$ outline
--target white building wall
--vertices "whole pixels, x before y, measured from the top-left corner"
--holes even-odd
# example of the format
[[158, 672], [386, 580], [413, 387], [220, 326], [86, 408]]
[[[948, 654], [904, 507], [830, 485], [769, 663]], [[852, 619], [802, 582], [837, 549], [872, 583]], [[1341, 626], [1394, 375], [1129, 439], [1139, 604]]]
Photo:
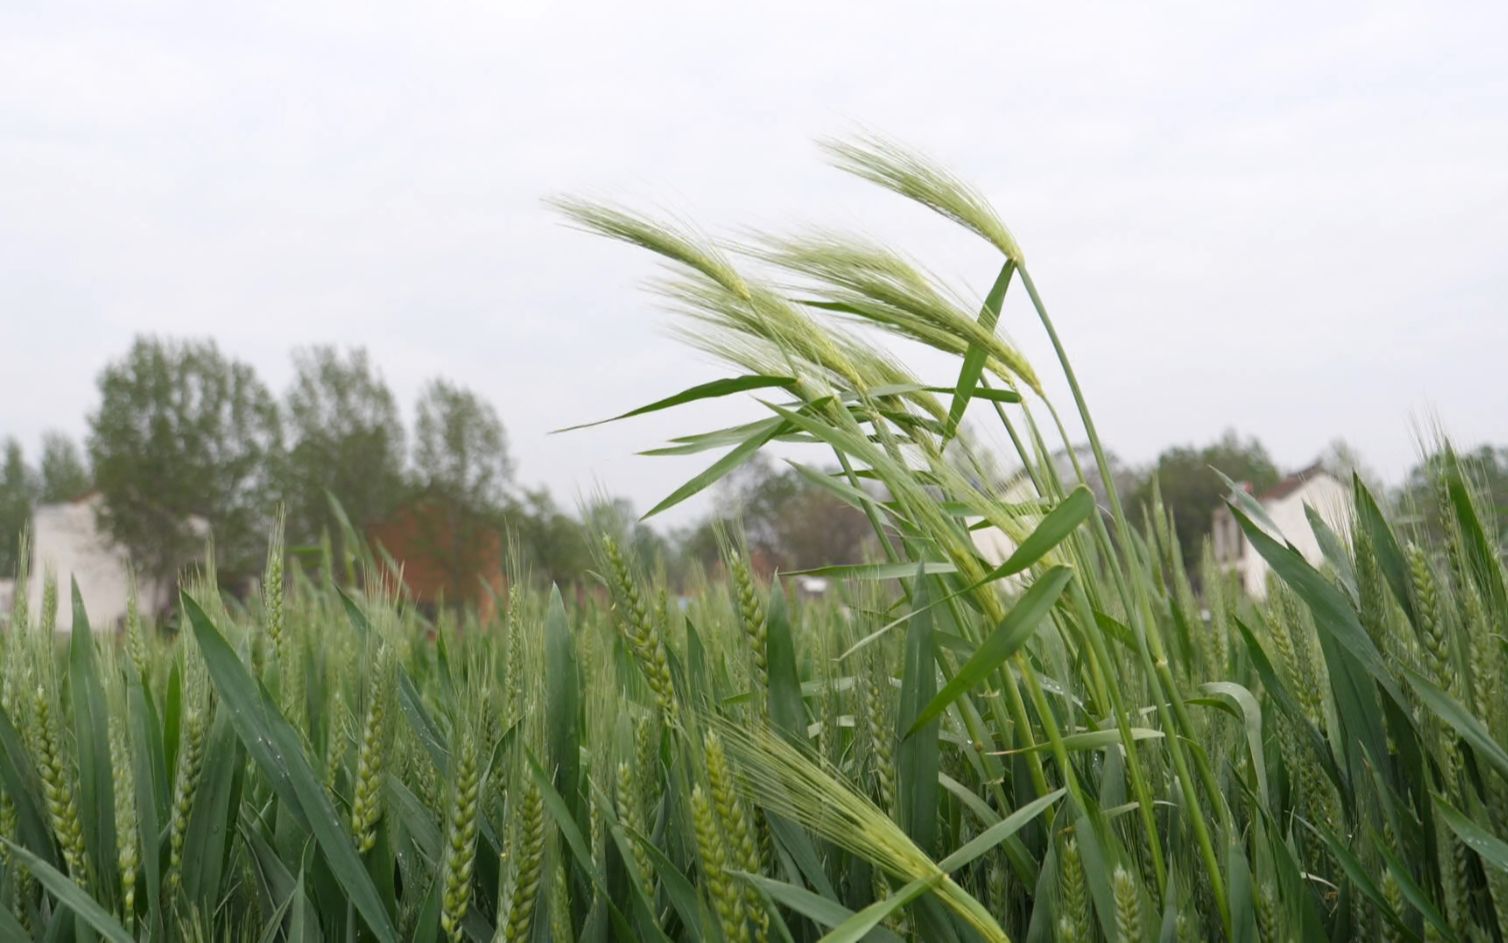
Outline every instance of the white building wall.
[[[992, 567], [1000, 565], [1014, 553], [1018, 545], [1017, 540], [999, 527], [991, 525], [971, 530], [970, 537], [976, 551], [983, 560]], [[1037, 500], [1037, 492], [1030, 479], [1022, 473], [996, 498], [1002, 505], [1023, 505]], [[1028, 533], [1039, 523], [1041, 515], [1027, 514], [1016, 518], [1020, 534]]]
[[73, 620], [70, 583], [76, 580], [91, 626], [97, 629], [110, 628], [125, 619], [129, 584], [127, 559], [98, 528], [95, 515], [100, 498], [95, 495], [73, 502], [38, 506], [34, 514], [31, 535], [33, 553], [27, 588], [30, 611], [34, 620], [40, 616], [45, 574], [49, 572], [56, 578], [58, 595], [58, 630], [71, 631]]
[[[1263, 505], [1282, 538], [1293, 546], [1309, 563], [1317, 565], [1323, 560], [1322, 550], [1305, 513], [1305, 506], [1312, 507], [1337, 534], [1345, 535], [1349, 529], [1351, 492], [1343, 483], [1326, 474], [1319, 474], [1303, 482], [1297, 489], [1281, 498], [1264, 500]], [[1240, 570], [1246, 590], [1254, 598], [1260, 599], [1265, 597], [1270, 566], [1245, 539], [1244, 534]]]

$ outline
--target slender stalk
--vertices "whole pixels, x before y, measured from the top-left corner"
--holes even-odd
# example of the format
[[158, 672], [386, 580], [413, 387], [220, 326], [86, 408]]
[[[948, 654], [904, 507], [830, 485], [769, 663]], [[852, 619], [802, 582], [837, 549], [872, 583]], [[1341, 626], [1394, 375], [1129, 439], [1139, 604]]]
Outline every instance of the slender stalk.
[[[1132, 581], [1138, 588], [1136, 605], [1131, 611], [1133, 625], [1145, 667], [1158, 689], [1157, 708], [1164, 724], [1176, 735], [1168, 737], [1168, 748], [1178, 774], [1185, 801], [1191, 810], [1200, 808], [1190, 773], [1189, 762], [1181, 737], [1192, 734], [1186, 711], [1168, 670], [1164, 646], [1150, 610], [1150, 604], [1139, 582]], [[1022, 281], [1052, 345], [1072, 394], [1107, 492], [1117, 529], [1125, 546], [1131, 546], [1131, 531], [1122, 506], [1105, 452], [1069, 358], [1026, 267], [1019, 266]], [[1202, 815], [1192, 814], [1188, 817], [1193, 827], [1227, 934], [1231, 931], [1230, 910], [1221, 869], [1207, 823]], [[1212, 773], [1201, 762], [1200, 779], [1213, 804], [1227, 819], [1230, 813], [1219, 800], [1219, 792]]]

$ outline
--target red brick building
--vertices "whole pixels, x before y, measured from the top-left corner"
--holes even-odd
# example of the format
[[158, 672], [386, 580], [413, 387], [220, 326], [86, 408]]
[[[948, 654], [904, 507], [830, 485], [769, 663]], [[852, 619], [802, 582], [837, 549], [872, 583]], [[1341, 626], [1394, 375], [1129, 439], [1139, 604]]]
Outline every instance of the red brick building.
[[422, 497], [398, 509], [385, 520], [368, 527], [368, 537], [374, 546], [379, 546], [401, 566], [403, 581], [410, 597], [423, 608], [432, 611], [442, 604], [473, 606], [484, 621], [494, 613], [495, 599], [504, 589], [502, 536], [493, 524], [464, 512], [452, 503], [437, 497]]

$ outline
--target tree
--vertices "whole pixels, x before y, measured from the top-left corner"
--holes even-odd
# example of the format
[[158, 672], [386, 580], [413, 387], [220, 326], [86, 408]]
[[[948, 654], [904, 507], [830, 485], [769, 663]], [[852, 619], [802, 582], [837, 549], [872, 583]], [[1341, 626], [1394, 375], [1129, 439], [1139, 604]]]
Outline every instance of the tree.
[[194, 526], [195, 517], [207, 523], [213, 535], [220, 575], [230, 581], [258, 570], [275, 508], [275, 465], [281, 456], [278, 406], [250, 366], [224, 357], [212, 341], [180, 342], [138, 337], [126, 356], [106, 367], [99, 377], [100, 406], [90, 417], [89, 453], [103, 501], [102, 524], [130, 552], [140, 572], [151, 580], [166, 581], [198, 551], [204, 537]]
[[43, 436], [41, 464], [40, 501], [50, 503], [74, 500], [89, 491], [92, 486], [91, 478], [76, 443], [62, 432], [49, 432]]
[[[1046, 464], [1034, 463], [1033, 472], [1045, 482], [1050, 468], [1052, 475], [1067, 488], [1072, 488], [1078, 480], [1079, 470], [1083, 472], [1086, 486], [1094, 497], [1097, 506], [1103, 509], [1109, 506], [1109, 495], [1105, 480], [1101, 475], [1096, 456], [1088, 443], [1078, 443], [1071, 451], [1064, 446], [1051, 453]], [[1106, 450], [1104, 455], [1111, 482], [1117, 493], [1125, 499], [1133, 498], [1144, 482], [1144, 476], [1123, 463], [1116, 453]], [[1026, 469], [1019, 469], [1004, 487], [1008, 491], [1032, 486], [1031, 494], [1036, 492]]]
[[588, 504], [583, 511], [583, 526], [591, 540], [600, 540], [603, 535], [611, 536], [634, 558], [646, 567], [654, 567], [660, 563], [669, 563], [669, 546], [665, 539], [639, 517], [628, 499], [602, 496]]
[[758, 453], [720, 481], [715, 489], [720, 516], [727, 522], [736, 522], [751, 553], [764, 556], [772, 565], [784, 568], [784, 550], [781, 523], [782, 510], [800, 491], [804, 483], [797, 475], [780, 470], [766, 454]]
[[675, 549], [678, 571], [683, 576], [689, 573], [692, 566], [698, 566], [707, 571], [719, 565], [722, 558], [726, 521], [715, 516], [709, 516], [674, 531], [668, 539]]
[[0, 466], [0, 578], [9, 578], [16, 575], [20, 562], [18, 555], [20, 535], [29, 524], [37, 490], [34, 474], [25, 464], [23, 452], [19, 443], [12, 438], [5, 441], [3, 462]]
[[717, 485], [718, 514], [682, 537], [683, 553], [705, 565], [715, 565], [720, 553], [716, 532], [719, 526], [741, 532], [751, 554], [767, 567], [788, 570], [861, 560], [874, 533], [865, 515], [814, 484], [793, 469], [776, 467], [767, 457], [758, 454]]
[[862, 512], [840, 500], [830, 493], [802, 480], [802, 488], [782, 505], [778, 519], [782, 568], [805, 569], [834, 563], [861, 562], [866, 546], [874, 536], [871, 524]]
[[[1482, 445], [1472, 451], [1455, 453], [1457, 463], [1473, 494], [1476, 510], [1489, 534], [1495, 535], [1500, 545], [1508, 543], [1508, 448]], [[1441, 443], [1437, 449], [1425, 457], [1410, 470], [1399, 492], [1398, 501], [1406, 520], [1423, 535], [1439, 540], [1444, 532], [1444, 520], [1440, 497], [1441, 483], [1446, 468], [1448, 445]]]
[[430, 490], [474, 509], [495, 508], [501, 505], [513, 473], [504, 429], [491, 405], [467, 390], [438, 379], [430, 382], [421, 394], [417, 409], [415, 461], [419, 478]]
[[1360, 477], [1370, 492], [1379, 498], [1383, 496], [1381, 480], [1353, 446], [1341, 436], [1331, 441], [1319, 458], [1319, 463], [1326, 471], [1349, 486], [1353, 475]]
[[504, 429], [493, 408], [471, 392], [438, 379], [430, 382], [419, 397], [415, 430], [415, 467], [426, 512], [417, 517], [422, 523], [417, 546], [443, 573], [457, 605], [486, 568], [502, 563], [494, 559], [503, 525], [501, 514], [513, 473]]
[[292, 543], [315, 544], [326, 531], [338, 540], [340, 536], [326, 495], [334, 495], [358, 533], [393, 510], [401, 500], [404, 486], [404, 431], [394, 397], [380, 375], [370, 365], [365, 350], [353, 349], [343, 355], [333, 347], [321, 346], [294, 352], [295, 376], [284, 402], [289, 448], [283, 468], [282, 492], [286, 506], [288, 539]]
[[1192, 574], [1196, 571], [1204, 537], [1209, 533], [1213, 513], [1223, 500], [1227, 490], [1215, 469], [1237, 482], [1246, 482], [1257, 493], [1275, 484], [1280, 478], [1279, 472], [1262, 444], [1255, 438], [1242, 439], [1232, 430], [1227, 430], [1218, 441], [1200, 448], [1189, 446], [1172, 447], [1161, 453], [1149, 475], [1132, 496], [1131, 503], [1139, 514], [1150, 507], [1154, 484], [1160, 488], [1163, 505], [1172, 515], [1186, 570]]
[[505, 515], [510, 536], [516, 541], [526, 563], [537, 577], [564, 587], [582, 579], [592, 563], [589, 539], [582, 523], [560, 509], [545, 488], [524, 490], [517, 501], [512, 503]]

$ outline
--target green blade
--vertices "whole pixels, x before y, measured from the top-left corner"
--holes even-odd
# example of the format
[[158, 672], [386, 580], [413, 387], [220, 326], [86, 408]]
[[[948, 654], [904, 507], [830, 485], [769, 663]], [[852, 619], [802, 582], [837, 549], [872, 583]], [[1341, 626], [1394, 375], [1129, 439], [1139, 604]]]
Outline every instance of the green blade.
[[310, 767], [298, 734], [281, 715], [267, 692], [258, 684], [197, 603], [184, 593], [180, 597], [215, 690], [225, 705], [241, 741], [291, 812], [312, 832], [334, 876], [375, 936], [384, 943], [396, 943], [397, 935], [381, 899], [325, 789]]
[[930, 595], [930, 581], [918, 568], [913, 595], [918, 610], [908, 625], [897, 728], [899, 744], [896, 754], [899, 824], [921, 849], [930, 854], [935, 851], [937, 831], [938, 777], [940, 759], [936, 713], [924, 717], [925, 709], [936, 697], [937, 683], [932, 612], [926, 602]]
[[[950, 438], [954, 435], [971, 399], [974, 395], [988, 357], [988, 351], [980, 344], [970, 344], [961, 367], [947, 421], [944, 439]], [[978, 317], [978, 324], [984, 331], [993, 332], [997, 323], [1011, 278], [1015, 270], [1015, 262], [1007, 258], [984, 302]]]
[[789, 388], [797, 382], [794, 378], [763, 375], [749, 375], [738, 377], [720, 379], [697, 385], [665, 398], [609, 418], [553, 430], [552, 434], [579, 430], [638, 416], [699, 400], [721, 397], [751, 390], [771, 388]]
[[776, 436], [783, 425], [778, 423], [758, 430], [703, 471], [682, 485], [642, 516], [646, 520], [678, 504], [713, 484], [751, 458], [759, 449]]
[[1022, 648], [1035, 632], [1042, 620], [1050, 611], [1074, 573], [1067, 567], [1057, 566], [1049, 570], [1032, 585], [1005, 617], [941, 691], [936, 694], [917, 715], [907, 732], [908, 737], [936, 718], [956, 700], [990, 675], [1006, 660]]
[[116, 919], [92, 897], [67, 876], [28, 850], [4, 838], [0, 838], [21, 860], [32, 874], [58, 901], [76, 914], [103, 936], [114, 943], [133, 943], [132, 937]]
[[1021, 572], [1035, 564], [1073, 532], [1093, 511], [1095, 506], [1094, 497], [1087, 487], [1081, 485], [1076, 488], [1045, 516], [1006, 561], [990, 572], [985, 583]]

